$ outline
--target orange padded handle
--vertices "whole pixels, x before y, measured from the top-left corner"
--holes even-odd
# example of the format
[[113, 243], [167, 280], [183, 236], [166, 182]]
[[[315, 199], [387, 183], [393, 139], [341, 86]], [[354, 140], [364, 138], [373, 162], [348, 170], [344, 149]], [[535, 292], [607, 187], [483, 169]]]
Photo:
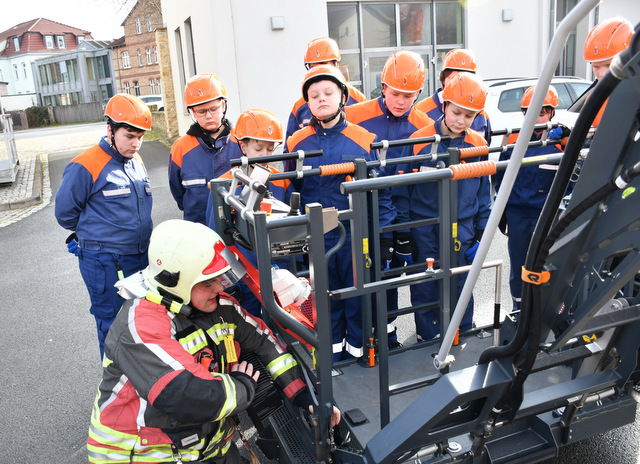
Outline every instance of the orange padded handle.
[[325, 176], [343, 174], [349, 174], [355, 172], [355, 164], [351, 162], [347, 163], [342, 163], [330, 165], [318, 166], [321, 172], [320, 176]]
[[489, 146], [480, 146], [478, 147], [472, 147], [464, 148], [460, 149], [460, 159], [463, 159], [472, 157], [485, 156], [489, 154]]
[[466, 163], [448, 166], [453, 173], [451, 177], [452, 180], [458, 180], [484, 176], [495, 174], [497, 170], [496, 163], [492, 161], [479, 161], [481, 162]]

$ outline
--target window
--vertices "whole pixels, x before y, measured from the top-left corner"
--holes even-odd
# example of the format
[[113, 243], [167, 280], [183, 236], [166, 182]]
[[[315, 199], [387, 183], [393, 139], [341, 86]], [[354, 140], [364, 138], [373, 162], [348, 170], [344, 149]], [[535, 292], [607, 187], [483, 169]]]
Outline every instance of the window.
[[155, 81], [154, 79], [150, 79], [149, 81], [150, 89], [150, 94], [152, 94], [152, 95], [156, 93], [155, 90]]
[[140, 96], [140, 88], [139, 83], [138, 81], [134, 81], [134, 93], [136, 96]]
[[147, 63], [148, 65], [152, 65], [153, 63], [152, 59], [151, 48], [147, 47], [149, 48], [146, 48], [146, 53]]
[[96, 57], [94, 60], [97, 70], [97, 78], [99, 79], [103, 79], [108, 76], [106, 76], [104, 65], [104, 61], [100, 57]]
[[[569, 34], [566, 40], [565, 46], [555, 73], [557, 75], [575, 75], [576, 71], [576, 57], [583, 48], [577, 47], [576, 28], [574, 28]], [[556, 31], [558, 26], [567, 15], [577, 4], [579, 0], [559, 0], [556, 2], [551, 2], [550, 18], [551, 17], [549, 44]], [[596, 7], [595, 16], [596, 14], [596, 24], [600, 8]]]
[[147, 28], [148, 32], [152, 32], [153, 30], [151, 16], [149, 13], [147, 16]]
[[143, 61], [142, 52], [139, 48], [137, 51], [138, 56], [138, 60], [139, 66], [143, 66]]
[[17, 64], [14, 64], [13, 66], [15, 78], [17, 80], [19, 80], [19, 75], [18, 68]]
[[129, 82], [125, 82], [124, 85], [124, 89], [125, 93], [130, 94], [130, 86]]
[[65, 37], [61, 35], [57, 36], [56, 37], [57, 45], [59, 49], [65, 49], [66, 47], [65, 41]]
[[[18, 37], [14, 37], [13, 40], [14, 48], [16, 52], [20, 51], [20, 41]], [[7, 46], [9, 45], [7, 42]]]
[[136, 32], [137, 34], [141, 34], [142, 33], [141, 26], [141, 22], [139, 17], [137, 18], [136, 19]]
[[193, 76], [197, 74], [194, 43], [192, 30], [192, 26], [191, 19], [189, 18], [184, 22], [185, 38], [185, 42], [187, 53], [185, 57], [187, 60], [187, 64], [189, 72], [189, 75]]
[[131, 68], [129, 52], [127, 51], [123, 52], [122, 53], [122, 64], [123, 68]]
[[45, 47], [48, 49], [53, 49], [54, 47], [54, 45], [53, 36], [49, 35], [46, 35], [44, 36], [45, 40]]
[[85, 41], [85, 37], [81, 35], [80, 35], [76, 37], [76, 40], [78, 44], [79, 44]]
[[27, 76], [27, 66], [25, 62], [23, 62], [22, 65], [23, 76], [26, 80]]
[[377, 98], [381, 91], [381, 72], [388, 57], [399, 49], [411, 49], [423, 57], [427, 71], [424, 93], [432, 93], [437, 87], [442, 58], [451, 48], [461, 48], [465, 47], [463, 34], [466, 11], [457, 0], [423, 0], [423, 1], [387, 2], [352, 2], [346, 3], [332, 2], [327, 5], [329, 36], [337, 40], [342, 56], [340, 69], [351, 84], [363, 91], [368, 98]]
[[158, 50], [157, 46], [154, 46], [153, 52], [154, 54], [154, 63], [157, 64], [158, 64], [159, 60], [158, 59]]
[[161, 80], [159, 77], [157, 80], [157, 92], [158, 94], [162, 94]]
[[108, 55], [104, 55], [101, 57], [97, 57], [97, 59], [102, 61], [102, 68], [104, 71], [104, 76], [102, 77], [109, 78], [111, 77], [111, 65], [110, 67], [111, 60], [109, 56]]
[[87, 57], [86, 60], [87, 73], [88, 79], [92, 81], [97, 79], [97, 74], [95, 62], [95, 58], [91, 57]]

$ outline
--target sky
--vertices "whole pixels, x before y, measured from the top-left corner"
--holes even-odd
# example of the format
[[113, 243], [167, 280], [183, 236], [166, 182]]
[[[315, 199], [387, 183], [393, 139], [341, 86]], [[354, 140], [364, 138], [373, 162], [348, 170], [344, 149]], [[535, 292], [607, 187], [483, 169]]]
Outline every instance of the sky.
[[135, 0], [17, 0], [11, 8], [3, 8], [0, 17], [0, 33], [20, 23], [41, 17], [70, 26], [91, 32], [94, 39], [111, 40], [124, 36], [124, 32], [121, 24], [135, 3]]

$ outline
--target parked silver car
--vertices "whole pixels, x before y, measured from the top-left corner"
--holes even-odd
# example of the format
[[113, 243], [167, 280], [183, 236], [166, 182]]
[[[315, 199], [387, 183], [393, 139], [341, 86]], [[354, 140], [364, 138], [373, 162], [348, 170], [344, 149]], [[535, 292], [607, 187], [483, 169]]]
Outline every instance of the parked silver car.
[[[498, 79], [485, 79], [485, 84], [487, 88], [487, 99], [485, 105], [485, 110], [489, 115], [492, 131], [510, 128], [521, 128], [525, 116], [521, 112], [521, 102], [524, 92], [531, 86], [537, 83], [537, 78], [500, 78]], [[559, 104], [556, 110], [556, 120], [592, 83], [579, 77], [563, 76], [553, 77], [551, 83], [558, 92]], [[499, 146], [502, 142], [502, 136], [492, 136], [491, 146]]]
[[155, 106], [157, 111], [164, 111], [164, 104], [162, 95], [143, 95], [138, 97], [145, 103], [153, 110], [152, 106]]

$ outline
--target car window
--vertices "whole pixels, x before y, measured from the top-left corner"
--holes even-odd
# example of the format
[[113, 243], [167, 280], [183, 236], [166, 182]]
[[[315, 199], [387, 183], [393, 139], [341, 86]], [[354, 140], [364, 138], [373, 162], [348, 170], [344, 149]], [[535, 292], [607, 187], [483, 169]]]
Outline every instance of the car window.
[[552, 84], [558, 93], [559, 101], [558, 107], [556, 109], [560, 110], [561, 109], [566, 109], [572, 104], [572, 99], [568, 89], [565, 84]]
[[521, 88], [511, 89], [501, 92], [499, 99], [498, 105], [498, 109], [502, 112], [519, 112], [521, 107], [521, 103], [523, 94], [526, 88], [522, 87]]
[[580, 96], [589, 88], [590, 84], [586, 83], [578, 82], [574, 82], [576, 83], [569, 83], [568, 85], [572, 88], [575, 93], [576, 97], [576, 99]]

